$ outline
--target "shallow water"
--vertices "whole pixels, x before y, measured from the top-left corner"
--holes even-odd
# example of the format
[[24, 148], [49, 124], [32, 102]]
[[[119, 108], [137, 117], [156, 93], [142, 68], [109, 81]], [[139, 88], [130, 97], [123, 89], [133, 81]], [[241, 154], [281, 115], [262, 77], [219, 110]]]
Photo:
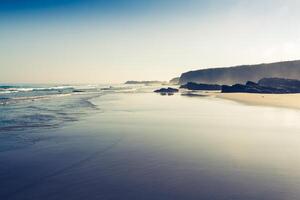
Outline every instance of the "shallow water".
[[[264, 107], [247, 106], [229, 101], [207, 97], [189, 97], [178, 94], [171, 96], [161, 96], [140, 88], [137, 92], [113, 92], [89, 99], [90, 104], [95, 105], [97, 109], [87, 110], [83, 109], [84, 115], [71, 122], [49, 129], [41, 127], [31, 131], [27, 129], [20, 133], [16, 129], [0, 136], [1, 145], [8, 141], [7, 148], [0, 153], [0, 199], [141, 199], [214, 199], [219, 200], [235, 199], [276, 200], [299, 199], [300, 189], [300, 112], [296, 110]], [[59, 99], [64, 104], [77, 98], [73, 97]], [[44, 104], [43, 100], [38, 104]]]

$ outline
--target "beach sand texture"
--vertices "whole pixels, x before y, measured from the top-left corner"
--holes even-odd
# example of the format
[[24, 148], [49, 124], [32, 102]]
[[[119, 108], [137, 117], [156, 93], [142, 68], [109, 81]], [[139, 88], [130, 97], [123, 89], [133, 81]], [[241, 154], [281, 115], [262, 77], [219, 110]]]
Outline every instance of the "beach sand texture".
[[216, 97], [240, 102], [252, 105], [271, 106], [281, 107], [297, 109], [300, 109], [300, 94], [262, 94], [242, 93], [213, 93], [212, 95]]

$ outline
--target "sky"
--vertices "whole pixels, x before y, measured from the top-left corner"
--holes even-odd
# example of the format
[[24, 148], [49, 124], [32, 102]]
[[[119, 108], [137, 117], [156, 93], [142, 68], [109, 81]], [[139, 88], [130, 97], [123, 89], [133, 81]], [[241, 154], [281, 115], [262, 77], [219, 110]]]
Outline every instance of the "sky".
[[296, 0], [0, 0], [0, 82], [5, 83], [119, 83], [128, 80], [168, 80], [190, 70], [214, 67], [222, 67], [246, 64], [266, 63], [279, 61], [300, 59], [300, 1]]

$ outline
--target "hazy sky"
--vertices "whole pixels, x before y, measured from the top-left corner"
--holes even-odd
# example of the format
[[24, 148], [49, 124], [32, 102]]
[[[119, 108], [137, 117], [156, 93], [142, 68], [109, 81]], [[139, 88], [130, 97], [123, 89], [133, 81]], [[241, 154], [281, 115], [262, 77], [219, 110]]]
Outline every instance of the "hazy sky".
[[120, 82], [127, 80], [168, 80], [188, 70], [213, 67], [300, 59], [300, 0], [294, 0], [126, 0], [0, 0], [0, 82], [65, 83], [97, 83]]

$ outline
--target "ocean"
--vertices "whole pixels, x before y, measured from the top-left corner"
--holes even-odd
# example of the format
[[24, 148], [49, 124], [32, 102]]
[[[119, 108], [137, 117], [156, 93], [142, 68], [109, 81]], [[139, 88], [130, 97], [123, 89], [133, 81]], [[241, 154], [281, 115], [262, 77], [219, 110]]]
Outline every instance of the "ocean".
[[2, 85], [0, 91], [0, 199], [44, 200], [71, 199], [149, 199], [174, 200], [189, 199], [242, 200], [246, 199], [265, 200], [287, 200], [300, 199], [300, 159], [300, 114], [299, 110], [247, 105], [208, 96], [186, 96], [179, 93], [171, 96], [164, 96], [152, 92], [161, 86], [121, 85]]

